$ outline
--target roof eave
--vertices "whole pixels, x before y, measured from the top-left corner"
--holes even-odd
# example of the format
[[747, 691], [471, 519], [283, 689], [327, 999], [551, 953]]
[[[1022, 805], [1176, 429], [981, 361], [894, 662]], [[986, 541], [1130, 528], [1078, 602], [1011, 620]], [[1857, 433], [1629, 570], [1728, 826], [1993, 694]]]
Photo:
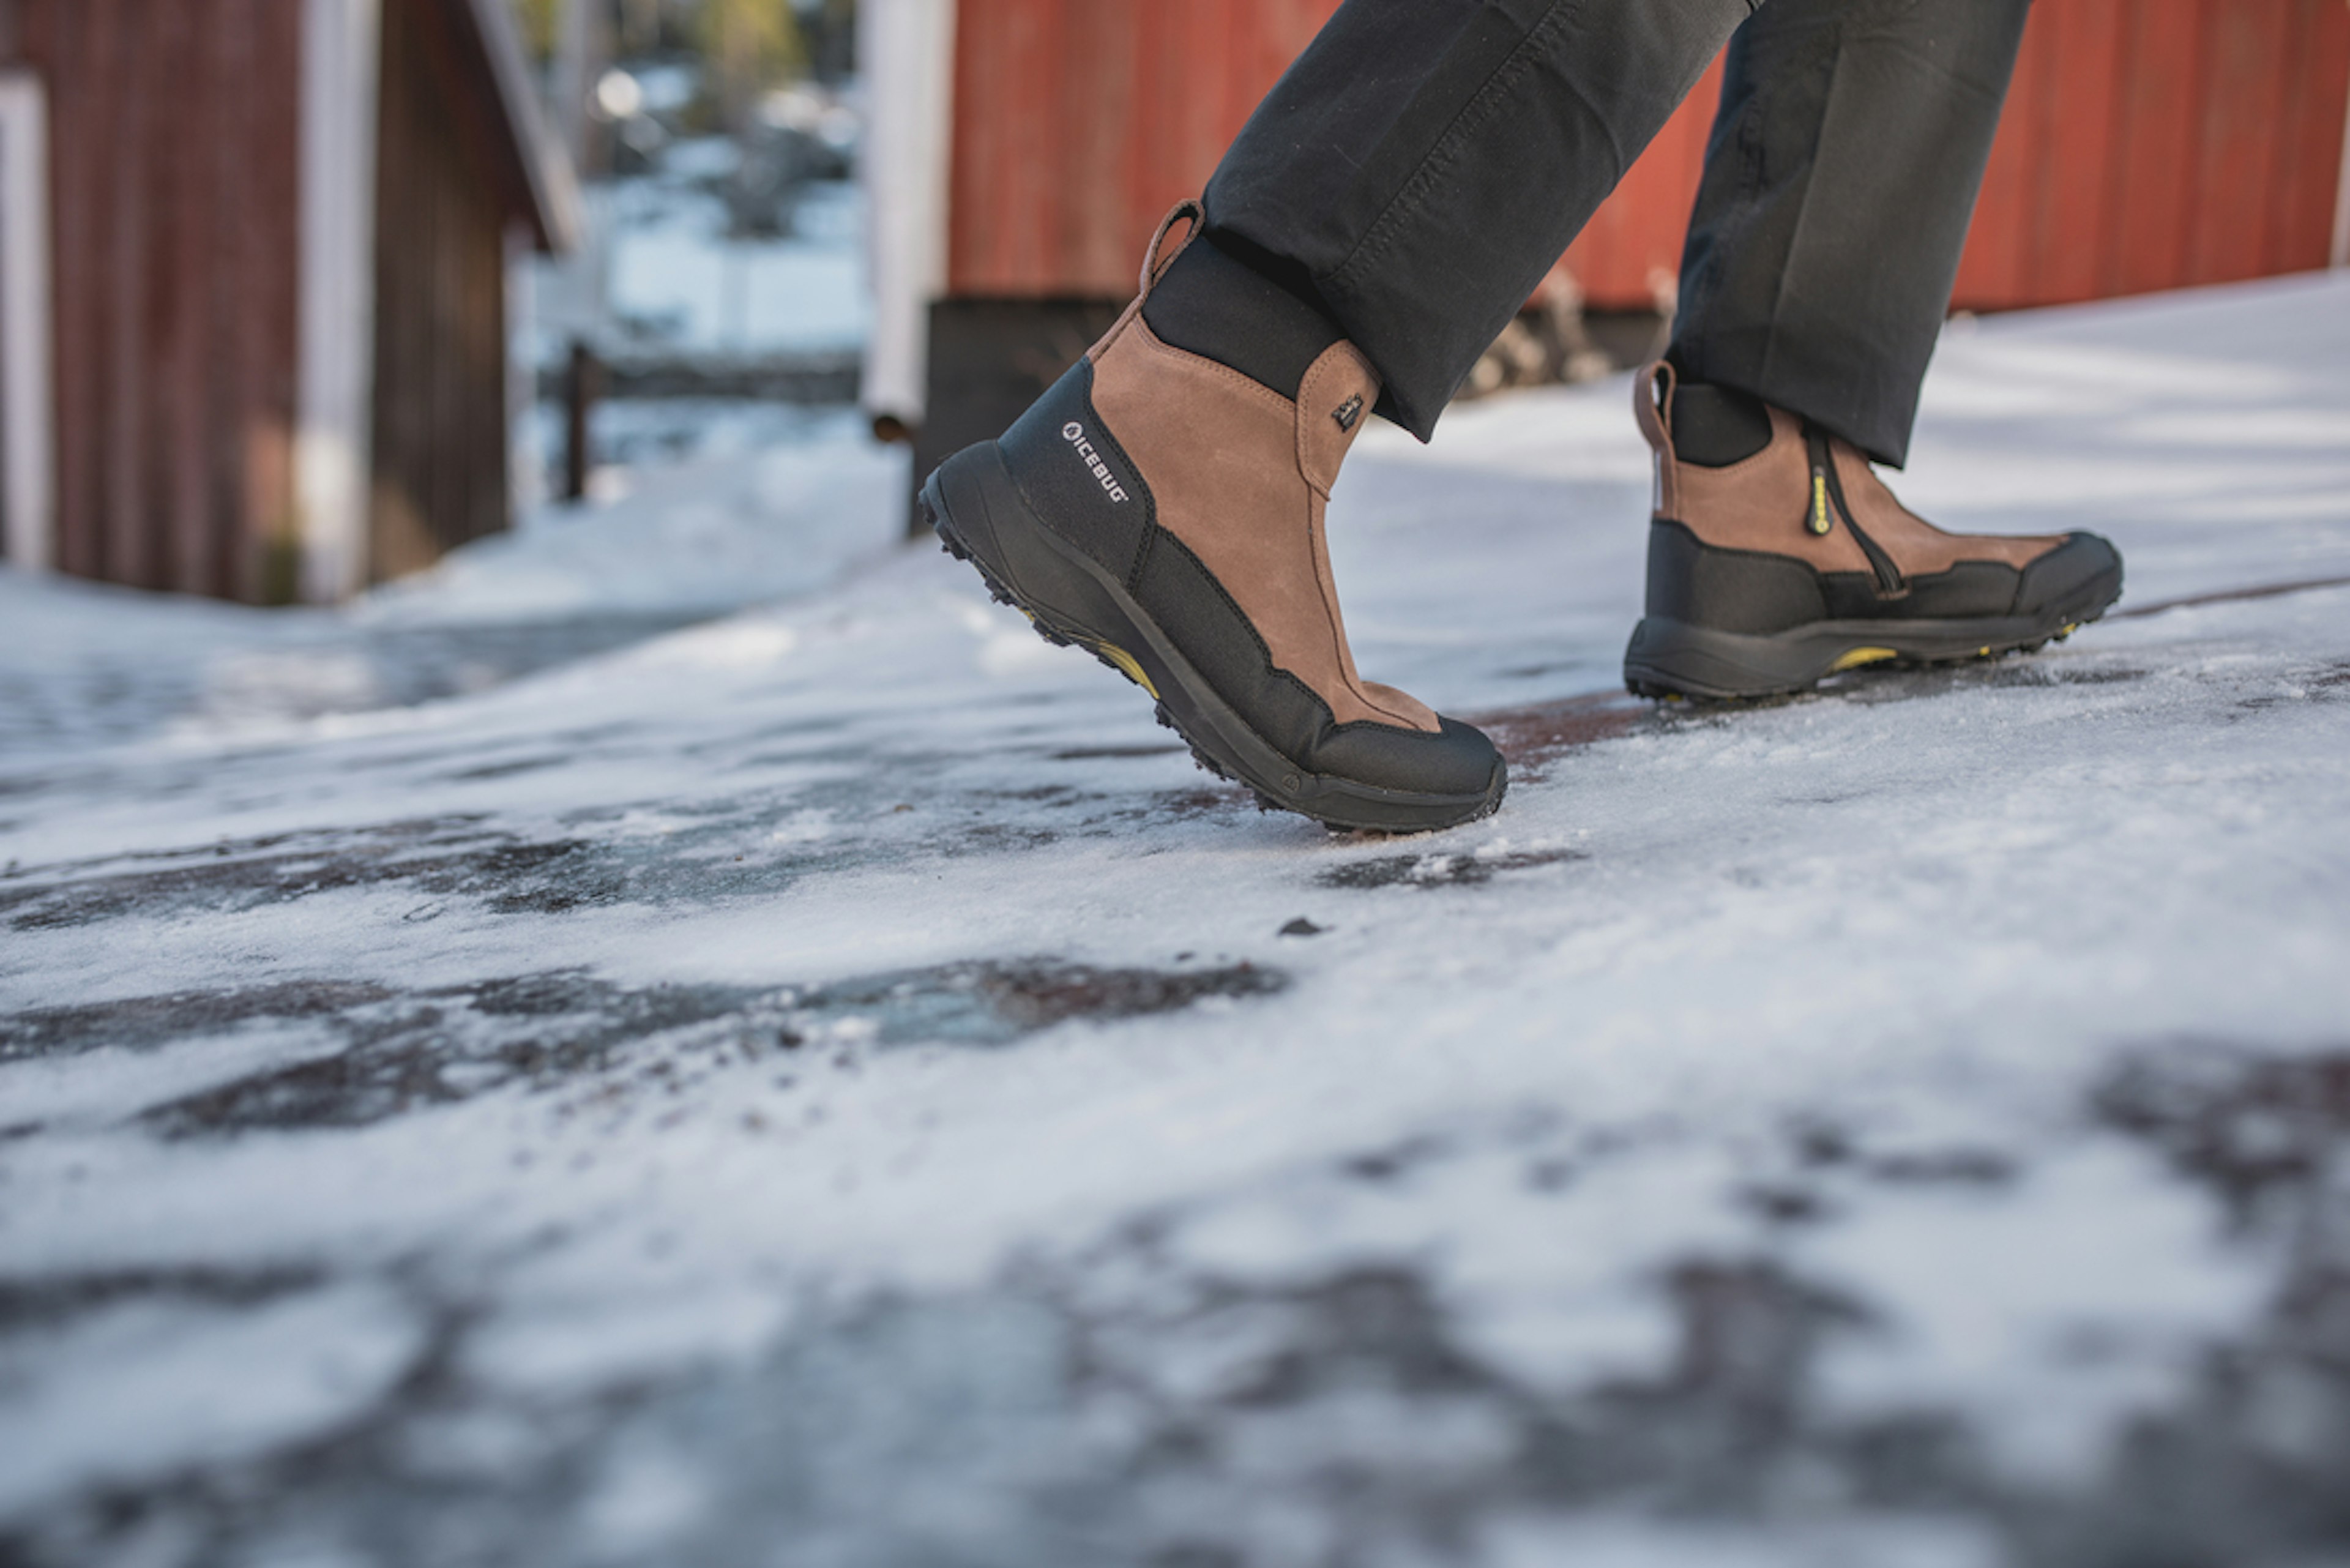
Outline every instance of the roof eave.
[[546, 254], [562, 254], [575, 248], [582, 236], [584, 209], [577, 175], [567, 150], [547, 126], [512, 17], [503, 0], [463, 0], [496, 86], [499, 106], [530, 202], [530, 222], [536, 242]]

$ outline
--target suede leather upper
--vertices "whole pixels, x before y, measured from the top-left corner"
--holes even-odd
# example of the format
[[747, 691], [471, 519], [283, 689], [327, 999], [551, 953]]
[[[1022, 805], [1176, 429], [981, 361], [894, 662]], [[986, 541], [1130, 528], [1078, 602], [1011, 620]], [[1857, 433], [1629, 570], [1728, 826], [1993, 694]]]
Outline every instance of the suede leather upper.
[[1092, 351], [1092, 401], [1140, 475], [1153, 500], [1156, 523], [1200, 560], [1262, 638], [1275, 668], [1295, 676], [1327, 705], [1336, 723], [1376, 722], [1436, 734], [1441, 729], [1433, 711], [1398, 691], [1362, 680], [1348, 646], [1327, 554], [1324, 518], [1328, 492], [1378, 392], [1379, 379], [1358, 350], [1342, 341], [1324, 352], [1306, 371], [1296, 402], [1280, 396], [1236, 370], [1163, 343], [1139, 312], [1129, 312]]
[[[2066, 543], [2072, 535], [1958, 535], [1937, 528], [1902, 505], [1857, 449], [1840, 438], [1825, 438], [1835, 491], [1834, 524], [1824, 535], [1806, 525], [1814, 511], [1813, 454], [1801, 421], [1783, 409], [1768, 408], [1772, 439], [1761, 451], [1737, 462], [1717, 468], [1681, 461], [1674, 444], [1669, 415], [1672, 372], [1661, 361], [1646, 368], [1634, 380], [1635, 413], [1654, 454], [1657, 469], [1655, 518], [1679, 524], [1705, 546], [1791, 557], [1823, 574], [1876, 574], [1856, 527], [1887, 556], [1906, 580], [1931, 577], [1966, 565], [1988, 562], [2019, 572]], [[1655, 395], [1661, 377], [1667, 396]]]

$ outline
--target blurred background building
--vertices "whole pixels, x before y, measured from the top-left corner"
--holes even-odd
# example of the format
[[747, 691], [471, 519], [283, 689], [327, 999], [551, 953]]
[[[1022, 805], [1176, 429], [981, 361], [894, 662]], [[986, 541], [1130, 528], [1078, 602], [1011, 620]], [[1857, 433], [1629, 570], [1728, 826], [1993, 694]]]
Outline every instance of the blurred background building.
[[[634, 471], [864, 430], [911, 444], [913, 479], [962, 443], [993, 434], [1079, 355], [1131, 293], [1139, 248], [1164, 210], [1201, 187], [1230, 138], [1336, 0], [0, 0], [0, 539], [9, 564], [255, 602], [333, 601], [525, 516], [561, 523], [563, 500], [608, 494]], [[1957, 307], [1976, 312], [2084, 300], [2350, 263], [2350, 6], [2342, 0], [2039, 0], [1959, 283]], [[1601, 374], [1654, 351], [1669, 323], [1679, 247], [1719, 80], [1716, 67], [1473, 373], [1466, 392]]]
[[8, 559], [123, 584], [261, 602], [335, 599], [510, 523], [512, 278], [525, 254], [563, 249], [576, 234], [577, 202], [567, 163], [546, 133], [505, 0], [0, 0], [0, 57], [8, 107], [0, 115], [0, 317]]

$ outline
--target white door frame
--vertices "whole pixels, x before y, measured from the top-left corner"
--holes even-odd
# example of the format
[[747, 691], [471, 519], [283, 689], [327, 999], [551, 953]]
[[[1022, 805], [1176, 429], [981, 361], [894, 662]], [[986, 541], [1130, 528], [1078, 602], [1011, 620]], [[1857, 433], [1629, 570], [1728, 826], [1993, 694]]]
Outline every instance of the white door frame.
[[298, 401], [295, 446], [295, 490], [300, 552], [299, 596], [311, 603], [334, 603], [364, 587], [368, 571], [374, 379], [375, 213], [378, 187], [377, 126], [381, 38], [380, 0], [307, 0], [304, 7], [301, 95]]
[[955, 0], [862, 0], [858, 12], [858, 53], [868, 99], [859, 174], [867, 200], [868, 277], [875, 314], [865, 356], [861, 399], [868, 413], [919, 427], [926, 412], [930, 308], [946, 287], [957, 8]]
[[0, 449], [5, 484], [0, 486], [0, 554], [16, 569], [46, 570], [53, 564], [55, 550], [55, 428], [47, 104], [43, 82], [28, 70], [0, 71]]
[[2350, 106], [2346, 106], [2339, 169], [2334, 218], [2329, 257], [2331, 266], [2336, 269], [2350, 268]]

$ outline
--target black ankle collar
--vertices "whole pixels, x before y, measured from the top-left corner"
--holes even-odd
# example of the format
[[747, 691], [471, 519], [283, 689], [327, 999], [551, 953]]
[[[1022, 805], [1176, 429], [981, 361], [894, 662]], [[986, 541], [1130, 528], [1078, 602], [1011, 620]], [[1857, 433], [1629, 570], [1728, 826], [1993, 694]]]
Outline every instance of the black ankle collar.
[[1209, 234], [1184, 247], [1145, 302], [1143, 316], [1153, 333], [1170, 345], [1222, 363], [1284, 397], [1295, 399], [1307, 369], [1345, 334], [1319, 306], [1295, 292], [1303, 280], [1281, 281], [1272, 275], [1279, 264], [1242, 242]]
[[1682, 382], [1674, 389], [1670, 423], [1675, 453], [1679, 461], [1707, 467], [1725, 467], [1753, 456], [1768, 447], [1773, 431], [1767, 408], [1761, 400], [1733, 389], [1705, 383]]

